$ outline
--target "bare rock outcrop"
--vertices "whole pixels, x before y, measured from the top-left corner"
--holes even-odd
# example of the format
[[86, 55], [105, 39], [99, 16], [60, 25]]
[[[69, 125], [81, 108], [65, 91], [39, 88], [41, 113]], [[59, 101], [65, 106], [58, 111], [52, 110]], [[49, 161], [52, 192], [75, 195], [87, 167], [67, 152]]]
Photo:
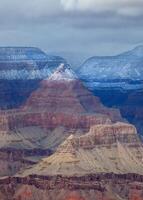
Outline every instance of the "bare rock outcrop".
[[[48, 78], [42, 81], [38, 89], [33, 92], [24, 105], [19, 109], [3, 111], [0, 112], [0, 135], [1, 139], [0, 144], [0, 152], [6, 151], [8, 158], [10, 155], [9, 149], [12, 151], [17, 151], [17, 156], [21, 152], [26, 152], [32, 151], [37, 152], [37, 148], [41, 152], [45, 152], [49, 155], [48, 151], [52, 149], [56, 149], [58, 145], [62, 143], [68, 135], [75, 134], [80, 132], [80, 135], [85, 133], [89, 130], [91, 126], [99, 124], [110, 124], [117, 121], [123, 121], [119, 111], [115, 109], [111, 109], [106, 107], [101, 103], [99, 98], [95, 97], [90, 91], [88, 91], [78, 79], [73, 71], [68, 67], [63, 64]], [[23, 165], [23, 158], [25, 161], [25, 153], [22, 159], [18, 156], [17, 157], [17, 161], [21, 162], [20, 166]], [[6, 164], [4, 160], [4, 153], [1, 158], [4, 166]], [[12, 155], [13, 165], [15, 169], [14, 155]], [[43, 153], [40, 155], [36, 153], [34, 157], [39, 156], [43, 157]], [[13, 172], [17, 172], [19, 168], [16, 167], [16, 170]], [[58, 131], [61, 127], [64, 131]], [[31, 160], [33, 156], [30, 155]]]
[[72, 135], [65, 140], [59, 147], [55, 153], [49, 157], [43, 159], [40, 163], [29, 169], [23, 172], [23, 176], [31, 174], [48, 175], [54, 175], [77, 176], [82, 176], [88, 174], [111, 173], [119, 174], [134, 173], [139, 174], [143, 174], [143, 146], [141, 142], [138, 137], [136, 129], [133, 125], [122, 123], [115, 123], [117, 124], [105, 125], [98, 125], [91, 128], [90, 132], [83, 136], [76, 136]]

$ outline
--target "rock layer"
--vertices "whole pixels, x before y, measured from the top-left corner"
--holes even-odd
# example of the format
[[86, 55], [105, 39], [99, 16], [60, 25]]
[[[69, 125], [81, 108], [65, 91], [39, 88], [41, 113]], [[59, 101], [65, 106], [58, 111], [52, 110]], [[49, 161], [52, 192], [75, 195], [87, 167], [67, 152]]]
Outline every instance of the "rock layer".
[[121, 112], [122, 116], [128, 120], [129, 122], [134, 124], [137, 128], [140, 134], [143, 135], [143, 118], [141, 115], [143, 108], [143, 77], [143, 46], [139, 46], [134, 49], [116, 56], [111, 56], [99, 57], [97, 56], [90, 58], [78, 68], [77, 73], [81, 79], [87, 87], [89, 89], [94, 92], [95, 95], [101, 98], [101, 101], [107, 106], [113, 107], [117, 107]]
[[0, 178], [0, 198], [4, 200], [24, 200], [26, 199], [35, 200], [91, 200], [95, 199], [102, 200], [142, 200], [143, 194], [143, 147], [138, 137], [136, 129], [133, 125], [122, 123], [115, 123], [117, 124], [97, 125], [93, 126], [87, 134], [82, 136], [76, 136], [72, 135], [66, 139], [64, 143], [62, 143], [53, 155], [44, 159], [36, 165], [25, 170], [13, 177]]
[[68, 114], [74, 113], [74, 115], [79, 114], [86, 114], [91, 115], [102, 114], [107, 116], [113, 121], [121, 120], [121, 117], [119, 111], [115, 109], [110, 109], [106, 107], [101, 103], [99, 98], [95, 97], [91, 92], [87, 90], [79, 80], [75, 76], [73, 71], [69, 68], [68, 67], [68, 71], [66, 66], [63, 65], [58, 68], [50, 78], [41, 82], [39, 89], [32, 93], [23, 108], [26, 112], [26, 110], [30, 111], [37, 110], [48, 112], [57, 113], [70, 113]]
[[[15, 170], [10, 170], [8, 174], [13, 174], [23, 166], [23, 160], [27, 160], [28, 155], [23, 154], [22, 159], [18, 156], [15, 162], [14, 155], [10, 153], [9, 149], [10, 149], [20, 155], [20, 152], [26, 152], [32, 151], [36, 154], [31, 154], [29, 159], [36, 159], [36, 163], [40, 158], [35, 158], [40, 156], [49, 155], [49, 149], [52, 150], [56, 148], [63, 140], [71, 134], [82, 134], [88, 130], [89, 130], [90, 126], [97, 124], [109, 124], [113, 121], [122, 120], [119, 112], [115, 109], [108, 109], [107, 107], [103, 106], [99, 99], [93, 96], [92, 93], [87, 90], [77, 78], [73, 71], [62, 64], [52, 76], [48, 79], [42, 81], [38, 89], [33, 92], [25, 104], [18, 109], [9, 110], [0, 112], [0, 128], [1, 126], [0, 134], [1, 138], [0, 145], [0, 151], [5, 151], [9, 158], [11, 154], [12, 166]], [[7, 164], [4, 158], [4, 152], [1, 158], [3, 164], [1, 164], [2, 166]], [[15, 167], [17, 160], [19, 167]], [[6, 174], [8, 170], [0, 175]], [[37, 150], [39, 150], [39, 155]]]
[[28, 97], [31, 93], [31, 92], [37, 88], [40, 81], [51, 74], [55, 68], [59, 66], [61, 62], [67, 64], [67, 62], [62, 58], [57, 56], [47, 55], [44, 52], [37, 48], [29, 47], [11, 47], [3, 48], [1, 46], [0, 51], [0, 96], [1, 94], [0, 103], [0, 109], [9, 109], [19, 107]]
[[104, 174], [98, 175], [92, 175], [81, 177], [71, 177], [73, 178], [67, 177], [58, 176], [50, 177], [44, 177], [32, 176], [24, 178], [6, 178], [0, 180], [0, 198], [3, 200], [26, 200], [24, 199], [33, 200], [123, 200], [142, 200], [143, 188], [142, 180], [143, 182], [143, 177], [138, 175], [132, 174], [126, 175]]
[[121, 174], [132, 173], [139, 174], [143, 174], [143, 146], [141, 142], [138, 137], [137, 132], [134, 126], [129, 124], [119, 123], [108, 125], [96, 125], [92, 127], [89, 133], [83, 136], [71, 136], [63, 143], [60, 146], [54, 154], [50, 157], [46, 158], [34, 167], [23, 172], [23, 176], [26, 176], [30, 174], [45, 175], [43, 176], [50, 175], [78, 176], [82, 176], [88, 174], [110, 173]]

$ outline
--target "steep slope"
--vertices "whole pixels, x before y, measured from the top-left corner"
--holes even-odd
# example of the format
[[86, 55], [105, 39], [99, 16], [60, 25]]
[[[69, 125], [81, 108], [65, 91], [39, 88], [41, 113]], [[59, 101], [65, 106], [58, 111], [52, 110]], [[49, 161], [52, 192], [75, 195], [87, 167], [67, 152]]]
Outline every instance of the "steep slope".
[[5, 124], [5, 118], [7, 119], [7, 123], [11, 131], [15, 128], [27, 126], [39, 126], [45, 128], [55, 128], [59, 126], [63, 126], [67, 128], [81, 128], [86, 129], [90, 128], [90, 125], [107, 123], [111, 123], [111, 121], [122, 121], [119, 110], [114, 109], [110, 109], [106, 107], [101, 103], [99, 98], [95, 97], [90, 91], [88, 91], [78, 79], [74, 72], [68, 67], [63, 64], [61, 64], [53, 74], [49, 78], [42, 81], [39, 88], [32, 93], [24, 105], [20, 109], [14, 110], [10, 110], [5, 112], [1, 112], [1, 117], [2, 125], [7, 128]]
[[15, 128], [12, 130], [10, 130], [8, 124], [6, 125], [8, 126], [3, 127], [3, 131], [1, 128], [0, 131], [0, 176], [9, 176], [14, 174], [22, 168], [29, 165], [36, 163], [41, 157], [45, 155], [49, 155], [51, 152], [49, 148], [47, 146], [48, 142], [45, 141], [47, 137], [47, 132], [49, 131], [44, 131], [42, 128], [38, 127], [32, 127]]
[[117, 56], [107, 57], [94, 57], [87, 60], [77, 71], [77, 73], [87, 87], [95, 93], [96, 95], [100, 97], [102, 102], [107, 106], [119, 108], [123, 117], [127, 119], [130, 123], [134, 123], [141, 135], [143, 135], [143, 119], [142, 115], [143, 105], [143, 78], [142, 80], [143, 72], [143, 46], [139, 46], [134, 49], [130, 51], [121, 54]]
[[101, 114], [106, 116], [112, 120], [112, 121], [121, 120], [121, 117], [119, 112], [115, 109], [109, 109], [103, 105], [100, 101], [100, 99], [94, 96], [93, 95], [90, 91], [88, 91], [78, 79], [74, 72], [68, 67], [67, 67], [63, 64], [61, 64], [53, 74], [47, 79], [42, 81], [40, 86], [39, 89], [32, 93], [31, 95], [25, 104], [23, 108], [24, 111], [28, 111], [31, 112], [37, 110], [46, 112], [57, 113], [66, 113], [70, 115], [72, 114], [77, 115], [87, 115], [96, 116], [101, 115]]
[[61, 62], [66, 62], [63, 58], [56, 56], [48, 55], [44, 53], [44, 52], [37, 48], [31, 47], [1, 47], [0, 50], [0, 79], [12, 80], [17, 79], [15, 80], [36, 79], [42, 79], [50, 74], [51, 74], [51, 70], [55, 69]]
[[137, 47], [131, 51], [115, 56], [99, 57], [93, 57], [88, 59], [77, 71], [78, 74], [81, 79], [86, 82], [88, 87], [94, 90], [100, 87], [104, 89], [109, 87], [118, 88], [126, 90], [130, 90], [143, 88], [142, 78], [143, 72], [143, 46], [138, 46], [140, 47]]
[[66, 64], [66, 61], [62, 58], [57, 56], [47, 55], [44, 52], [37, 48], [31, 47], [0, 47], [0, 93], [1, 97], [0, 102], [0, 108], [4, 109], [16, 107], [23, 103], [25, 101], [32, 91], [38, 87], [39, 81], [46, 77], [50, 75], [56, 67], [58, 67], [61, 62]]
[[83, 136], [79, 136], [79, 137], [71, 135], [64, 143], [62, 143], [55, 153], [51, 156], [42, 160], [40, 163], [24, 172], [23, 175], [26, 176], [29, 174], [42, 175], [44, 176], [49, 175], [77, 176], [81, 176], [89, 174], [106, 173], [124, 174], [128, 173], [143, 174], [143, 146], [138, 137], [137, 132], [134, 126], [129, 124], [121, 123], [115, 123], [117, 124], [105, 125], [96, 125], [91, 128], [89, 133]]
[[42, 128], [51, 129], [62, 126], [68, 129], [89, 129], [91, 125], [97, 124], [110, 123], [112, 121], [116, 121], [123, 120], [120, 115], [119, 111], [115, 109], [110, 109], [106, 107], [101, 103], [99, 98], [95, 97], [91, 92], [89, 92], [77, 78], [74, 72], [69, 68], [62, 64], [58, 68], [48, 79], [41, 81], [40, 87], [31, 94], [27, 101], [20, 109], [14, 110], [2, 111], [0, 121], [1, 119], [1, 130], [6, 131], [5, 132], [28, 126], [38, 126]]
[[[33, 159], [37, 161], [39, 156], [49, 155], [50, 150], [55, 150], [60, 143], [67, 137], [72, 134], [80, 135], [85, 133], [89, 129], [91, 125], [100, 124], [109, 124], [113, 121], [123, 120], [120, 115], [119, 111], [115, 109], [109, 109], [101, 104], [100, 100], [94, 96], [87, 90], [77, 78], [74, 72], [68, 67], [64, 65], [60, 65], [56, 71], [47, 79], [41, 81], [40, 87], [32, 93], [24, 105], [19, 109], [3, 111], [0, 112], [0, 135], [1, 139], [0, 144], [1, 159], [3, 163], [1, 166], [4, 166], [6, 161], [11, 164], [11, 166], [15, 165], [15, 154], [17, 155], [16, 159], [21, 163], [29, 157], [28, 161]], [[6, 175], [8, 170], [1, 172], [0, 175]], [[10, 171], [9, 174], [13, 174], [17, 171], [17, 167], [16, 170]], [[11, 152], [16, 152], [12, 156]], [[22, 157], [18, 156], [22, 154]], [[4, 159], [8, 157], [8, 160]]]
[[32, 200], [142, 200], [143, 188], [143, 147], [138, 137], [136, 129], [133, 125], [122, 123], [116, 123], [109, 125], [99, 125], [93, 126], [89, 132], [83, 136], [76, 137], [72, 135], [66, 139], [64, 143], [61, 144], [57, 150], [52, 156], [45, 158], [33, 167], [29, 167], [14, 177], [5, 177], [0, 180], [0, 197], [4, 200], [19, 199], [23, 200], [27, 199]]

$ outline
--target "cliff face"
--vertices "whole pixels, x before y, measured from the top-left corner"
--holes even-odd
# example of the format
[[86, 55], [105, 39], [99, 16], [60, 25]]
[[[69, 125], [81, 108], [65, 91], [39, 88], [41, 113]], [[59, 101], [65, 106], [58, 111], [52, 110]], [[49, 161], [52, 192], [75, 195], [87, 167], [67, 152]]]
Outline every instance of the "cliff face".
[[31, 92], [37, 88], [40, 81], [44, 78], [48, 76], [52, 73], [54, 69], [60, 65], [60, 63], [64, 63], [67, 64], [65, 60], [63, 58], [56, 56], [50, 56], [45, 54], [44, 52], [37, 48], [27, 47], [12, 47], [2, 48], [1, 46], [0, 51], [0, 96], [1, 94], [0, 103], [0, 108], [3, 109], [9, 109], [19, 107], [28, 97], [31, 93]]
[[42, 81], [39, 88], [32, 93], [24, 105], [20, 109], [14, 110], [10, 110], [1, 112], [1, 122], [4, 118], [7, 120], [7, 128], [6, 126], [4, 122], [2, 126], [7, 130], [8, 126], [9, 130], [13, 130], [17, 128], [21, 128], [31, 126], [38, 126], [42, 128], [51, 129], [61, 126], [65, 127], [69, 129], [89, 129], [91, 125], [98, 124], [109, 123], [117, 121], [122, 121], [122, 119], [119, 111], [115, 109], [110, 109], [104, 106], [100, 101], [100, 99], [92, 95], [92, 93], [88, 91], [76, 77], [74, 73], [71, 69], [61, 65], [49, 79]]
[[78, 68], [77, 73], [81, 79], [87, 87], [89, 89], [94, 92], [95, 95], [101, 98], [101, 100], [106, 106], [115, 107], [120, 109], [122, 116], [128, 120], [129, 122], [134, 124], [137, 128], [141, 135], [143, 135], [143, 118], [141, 115], [143, 108], [143, 77], [142, 79], [143, 71], [143, 46], [139, 46], [132, 50], [121, 54], [116, 56], [112, 56], [98, 57], [97, 56], [90, 58]]
[[49, 177], [41, 177], [35, 176], [24, 178], [9, 178], [0, 180], [0, 198], [3, 200], [26, 200], [24, 199], [33, 200], [98, 200], [119, 200], [123, 199], [126, 200], [142, 200], [143, 188], [143, 183], [142, 185], [143, 177], [132, 174], [126, 175], [102, 174], [100, 175], [91, 175], [83, 177], [73, 177], [71, 178], [59, 176]]
[[133, 125], [122, 123], [115, 123], [117, 124], [97, 125], [93, 126], [88, 133], [82, 136], [76, 136], [72, 135], [66, 139], [64, 143], [61, 144], [57, 150], [52, 156], [45, 158], [37, 164], [22, 171], [14, 177], [5, 177], [0, 179], [0, 198], [3, 200], [23, 200], [27, 199], [34, 200], [105, 200], [142, 200], [143, 194], [143, 147], [138, 137], [136, 129]]
[[78, 68], [77, 73], [79, 76], [91, 90], [102, 89], [107, 89], [111, 88], [114, 89], [118, 89], [126, 91], [129, 90], [135, 90], [142, 89], [143, 87], [142, 80], [143, 70], [142, 66], [143, 56], [143, 46], [139, 46], [134, 49], [116, 56], [96, 56], [92, 57], [87, 60]]
[[[38, 160], [45, 155], [49, 155], [49, 150], [55, 150], [59, 144], [65, 140], [69, 135], [73, 134], [77, 135], [82, 134], [89, 130], [92, 125], [99, 124], [111, 124], [113, 121], [122, 120], [121, 116], [119, 111], [115, 109], [109, 109], [102, 104], [99, 99], [92, 95], [92, 93], [87, 90], [77, 78], [73, 71], [69, 68], [63, 65], [62, 65], [47, 79], [41, 81], [39, 88], [32, 93], [28, 99], [25, 104], [18, 109], [14, 109], [0, 112], [0, 128], [1, 126], [0, 134], [1, 138], [0, 145], [0, 151], [5, 152], [7, 156], [11, 158], [12, 162], [12, 167], [16, 170], [10, 170], [8, 174], [13, 174], [18, 171], [25, 162], [29, 164], [29, 159], [34, 160], [34, 163], [39, 161]], [[11, 162], [9, 158], [7, 162], [4, 158], [4, 153], [2, 153], [1, 158], [3, 164], [0, 164], [3, 166]], [[17, 160], [15, 161], [13, 153], [11, 156], [11, 151], [16, 152], [17, 156]], [[19, 167], [14, 167], [18, 160]], [[18, 156], [22, 152], [23, 157]], [[0, 175], [6, 174], [8, 170], [5, 172]]]
[[127, 119], [130, 123], [134, 124], [138, 130], [138, 132], [141, 134], [139, 135], [143, 135], [143, 119], [142, 115], [143, 105], [143, 93], [142, 89], [140, 90], [125, 91], [120, 89], [121, 88], [104, 88], [104, 90], [103, 90], [100, 88], [99, 88], [95, 90], [94, 93], [96, 96], [100, 97], [102, 103], [107, 106], [111, 108], [111, 107], [115, 107], [119, 109], [123, 118]]
[[108, 125], [96, 125], [90, 129], [90, 132], [85, 135], [81, 136], [75, 136], [71, 135], [68, 139], [63, 142], [54, 154], [47, 158], [43, 159], [40, 163], [22, 173], [25, 176], [32, 174], [43, 175], [50, 175], [78, 176], [82, 176], [88, 174], [112, 173], [119, 174], [133, 173], [138, 174], [143, 174], [143, 146], [141, 142], [138, 137], [135, 127], [129, 124], [119, 123]]
[[98, 114], [102, 114], [107, 116], [113, 121], [121, 120], [121, 117], [119, 111], [115, 109], [109, 109], [103, 105], [100, 101], [100, 99], [96, 97], [84, 87], [82, 83], [78, 80], [76, 76], [72, 70], [63, 65], [61, 65], [51, 76], [49, 79], [42, 81], [40, 86], [39, 89], [32, 93], [26, 103], [23, 107], [24, 111], [28, 111], [32, 112], [36, 110], [42, 111], [50, 113], [64, 113], [78, 115], [84, 115], [84, 114], [96, 116]]
[[109, 109], [103, 106], [98, 97], [93, 96], [93, 94], [86, 89], [79, 80], [76, 80], [68, 82], [61, 82], [57, 81], [45, 80], [46, 81], [42, 81], [41, 85], [38, 90], [37, 90], [31, 94], [24, 107], [24, 109], [34, 110], [47, 110], [48, 112], [65, 113], [75, 113], [82, 114], [87, 113], [91, 114], [98, 113], [108, 115], [112, 118], [111, 119], [116, 121], [116, 120], [120, 118], [120, 115], [118, 111], [114, 109]]

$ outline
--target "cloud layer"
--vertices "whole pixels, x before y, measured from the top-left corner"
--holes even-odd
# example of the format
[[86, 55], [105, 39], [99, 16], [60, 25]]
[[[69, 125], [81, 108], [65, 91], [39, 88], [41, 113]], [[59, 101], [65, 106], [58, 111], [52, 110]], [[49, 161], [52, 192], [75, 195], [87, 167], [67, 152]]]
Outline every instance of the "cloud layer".
[[61, 4], [62, 4], [65, 10], [70, 11], [76, 10], [79, 11], [91, 11], [99, 13], [100, 12], [113, 12], [119, 14], [132, 16], [139, 15], [143, 13], [143, 1], [141, 0], [87, 0], [61, 0]]
[[1, 0], [0, 7], [0, 45], [14, 45], [38, 46], [48, 51], [74, 51], [78, 52], [83, 51], [91, 54], [92, 55], [100, 53], [100, 54], [111, 53], [115, 54], [115, 51], [120, 50], [143, 43], [143, 0], [23, 0]]

